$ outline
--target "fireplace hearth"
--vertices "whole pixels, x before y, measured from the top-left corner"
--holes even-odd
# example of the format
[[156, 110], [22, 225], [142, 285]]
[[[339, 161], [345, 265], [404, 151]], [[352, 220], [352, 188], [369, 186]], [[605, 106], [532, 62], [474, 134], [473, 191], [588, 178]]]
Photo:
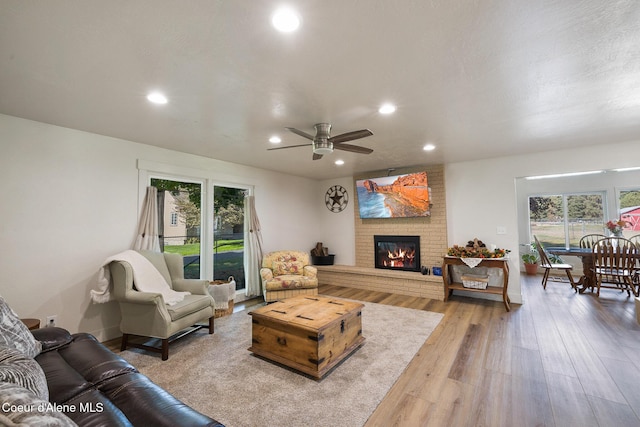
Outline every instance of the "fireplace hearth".
[[420, 272], [420, 236], [374, 235], [375, 268], [408, 271]]

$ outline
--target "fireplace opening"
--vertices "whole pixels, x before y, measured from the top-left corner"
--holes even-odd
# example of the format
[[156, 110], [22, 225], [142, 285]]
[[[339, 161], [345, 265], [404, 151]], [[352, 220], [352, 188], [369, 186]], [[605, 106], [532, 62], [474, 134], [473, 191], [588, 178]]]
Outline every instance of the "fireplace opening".
[[375, 268], [420, 272], [420, 236], [394, 236], [374, 235], [375, 255]]

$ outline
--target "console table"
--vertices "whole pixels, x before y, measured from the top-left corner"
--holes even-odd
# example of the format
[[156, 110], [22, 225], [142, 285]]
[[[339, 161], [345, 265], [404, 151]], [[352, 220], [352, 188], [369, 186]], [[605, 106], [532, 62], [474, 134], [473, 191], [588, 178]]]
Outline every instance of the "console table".
[[443, 261], [442, 272], [445, 291], [444, 300], [446, 303], [453, 290], [460, 290], [472, 292], [476, 292], [502, 295], [504, 305], [507, 311], [510, 311], [510, 299], [507, 292], [508, 288], [509, 271], [508, 258], [486, 258], [481, 260], [477, 267], [500, 268], [503, 272], [503, 286], [489, 286], [485, 289], [465, 288], [462, 283], [457, 282], [453, 282], [451, 269], [453, 266], [466, 265], [464, 261], [458, 257], [445, 256]]

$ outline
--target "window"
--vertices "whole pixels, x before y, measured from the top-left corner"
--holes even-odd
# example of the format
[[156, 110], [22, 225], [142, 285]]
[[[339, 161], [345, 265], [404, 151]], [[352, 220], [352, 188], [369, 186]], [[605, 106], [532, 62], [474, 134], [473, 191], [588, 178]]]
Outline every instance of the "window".
[[592, 192], [590, 193], [549, 195], [541, 196], [529, 196], [529, 205], [530, 239], [535, 235], [544, 246], [578, 247], [580, 238], [585, 234], [598, 233], [603, 233], [603, 225], [605, 221], [605, 208], [604, 204], [605, 196], [603, 192]]
[[170, 225], [174, 227], [178, 226], [178, 213], [174, 211], [175, 212], [171, 212], [170, 223]]

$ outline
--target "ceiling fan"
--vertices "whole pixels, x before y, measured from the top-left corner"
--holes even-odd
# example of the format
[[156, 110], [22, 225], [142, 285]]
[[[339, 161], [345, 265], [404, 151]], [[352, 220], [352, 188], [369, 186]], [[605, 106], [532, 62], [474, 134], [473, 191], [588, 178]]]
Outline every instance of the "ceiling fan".
[[272, 148], [267, 150], [276, 150], [283, 149], [306, 146], [313, 146], [313, 160], [321, 159], [323, 155], [332, 153], [334, 149], [363, 154], [370, 154], [374, 150], [367, 148], [343, 143], [346, 142], [374, 135], [369, 129], [364, 129], [345, 133], [331, 137], [330, 134], [331, 124], [325, 123], [319, 123], [314, 125], [317, 134], [314, 136], [294, 128], [288, 127], [286, 129], [296, 134], [312, 141], [311, 143], [291, 146]]

